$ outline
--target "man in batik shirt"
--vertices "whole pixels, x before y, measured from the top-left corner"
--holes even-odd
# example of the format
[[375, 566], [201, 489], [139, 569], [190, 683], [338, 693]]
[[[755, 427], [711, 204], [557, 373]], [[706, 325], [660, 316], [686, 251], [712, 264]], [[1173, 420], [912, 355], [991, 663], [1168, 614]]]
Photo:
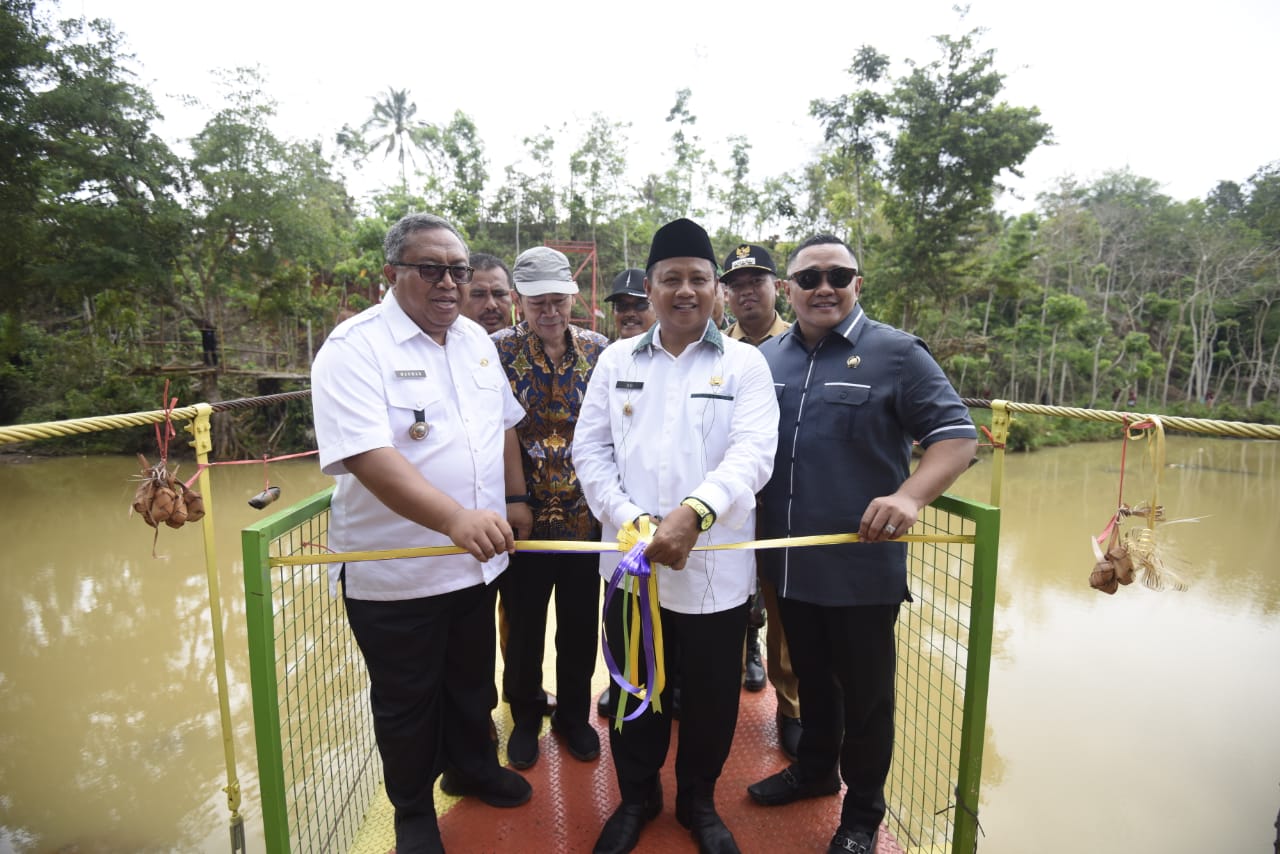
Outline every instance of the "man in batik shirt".
[[[526, 485], [525, 494], [507, 496], [508, 503], [528, 503], [533, 510], [533, 539], [599, 541], [600, 529], [585, 500], [571, 462], [571, 448], [580, 406], [597, 357], [609, 342], [604, 336], [568, 324], [578, 288], [565, 255], [547, 247], [535, 247], [519, 255], [512, 275], [524, 320], [512, 329], [501, 330], [492, 337], [516, 398], [524, 403], [527, 415], [517, 426]], [[511, 570], [499, 587], [509, 626], [503, 681], [504, 693], [511, 707], [514, 725], [507, 749], [512, 767], [525, 770], [537, 761], [542, 718], [547, 700], [542, 688], [542, 666], [548, 604], [554, 588], [556, 613], [556, 688], [559, 704], [551, 719], [552, 731], [562, 738], [571, 756], [581, 761], [595, 760], [600, 752], [599, 737], [587, 720], [591, 703], [590, 685], [596, 658], [600, 580], [596, 553], [520, 553], [513, 556]]]

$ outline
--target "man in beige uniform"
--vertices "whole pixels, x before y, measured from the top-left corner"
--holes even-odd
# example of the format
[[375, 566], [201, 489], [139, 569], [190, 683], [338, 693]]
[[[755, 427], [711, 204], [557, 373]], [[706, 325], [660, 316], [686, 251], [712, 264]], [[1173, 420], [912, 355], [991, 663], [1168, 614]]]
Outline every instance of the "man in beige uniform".
[[[747, 640], [745, 688], [756, 692], [764, 687], [764, 675], [761, 669], [758, 630], [762, 617], [761, 606], [767, 615], [766, 638], [768, 677], [776, 692], [778, 743], [783, 753], [794, 762], [802, 728], [798, 695], [798, 681], [792, 668], [774, 586], [761, 577], [758, 594], [752, 608]], [[730, 310], [736, 319], [724, 334], [756, 346], [788, 329], [791, 325], [779, 316], [776, 310], [777, 283], [776, 266], [768, 251], [759, 245], [743, 243], [732, 250], [723, 262], [721, 279]]]

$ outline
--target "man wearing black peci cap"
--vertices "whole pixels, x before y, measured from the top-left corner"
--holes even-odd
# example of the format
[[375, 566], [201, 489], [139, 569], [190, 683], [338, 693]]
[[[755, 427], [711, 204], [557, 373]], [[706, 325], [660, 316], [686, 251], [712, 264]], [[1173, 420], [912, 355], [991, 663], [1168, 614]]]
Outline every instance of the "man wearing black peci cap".
[[[774, 584], [761, 577], [758, 592], [753, 598], [748, 629], [744, 685], [749, 691], [763, 690], [765, 677], [761, 662], [758, 628], [765, 619], [768, 677], [774, 688], [777, 701], [776, 721], [779, 747], [788, 758], [795, 761], [802, 726], [801, 722], [797, 680], [792, 668]], [[721, 281], [727, 294], [728, 304], [737, 320], [725, 331], [727, 336], [758, 346], [790, 328], [790, 324], [781, 318], [776, 311], [777, 271], [770, 253], [763, 246], [742, 243], [729, 252], [722, 267]]]
[[[754, 584], [755, 558], [751, 550], [692, 551], [695, 544], [737, 543], [754, 538], [755, 495], [769, 477], [776, 443], [779, 410], [766, 364], [757, 349], [725, 337], [709, 320], [717, 283], [716, 257], [705, 230], [685, 218], [663, 226], [654, 234], [644, 285], [658, 320], [643, 336], [613, 343], [599, 358], [583, 402], [573, 443], [573, 463], [592, 511], [602, 523], [604, 540], [613, 540], [622, 526], [647, 516], [658, 525], [644, 552], [658, 578], [665, 672], [675, 675], [660, 694], [662, 713], [650, 709], [610, 731], [610, 745], [622, 802], [605, 824], [593, 850], [598, 854], [620, 854], [634, 849], [644, 826], [662, 810], [660, 775], [670, 743], [672, 694], [677, 680], [681, 690], [681, 729], [676, 761], [676, 817], [692, 834], [701, 852], [738, 852], [734, 838], [715, 810], [714, 794], [736, 727], [748, 596]], [[624, 661], [623, 596], [611, 600], [605, 616], [605, 637], [615, 661]], [[600, 556], [601, 575], [610, 579], [621, 557], [617, 552]], [[627, 694], [624, 715], [638, 708], [640, 700]], [[620, 692], [614, 684], [610, 693], [616, 707]]]
[[615, 327], [618, 339], [630, 338], [641, 334], [650, 328], [657, 319], [644, 288], [644, 271], [637, 268], [629, 268], [618, 274], [613, 280], [611, 293], [603, 300], [612, 304], [613, 308]]
[[[893, 753], [896, 650], [895, 627], [902, 602], [908, 601], [905, 542], [889, 542], [912, 528], [924, 507], [941, 494], [968, 466], [976, 446], [976, 431], [965, 406], [921, 339], [869, 318], [858, 303], [863, 282], [852, 250], [836, 236], [820, 234], [801, 242], [790, 258], [788, 292], [797, 323], [761, 346], [777, 388], [783, 427], [772, 479], [760, 495], [760, 536], [767, 538], [839, 533], [857, 523], [860, 542], [816, 548], [786, 548], [760, 552], [760, 574], [775, 584], [805, 716], [796, 763], [748, 787], [750, 798], [764, 806], [781, 806], [801, 799], [833, 795], [846, 785], [839, 826], [829, 845], [828, 854], [873, 854], [886, 807], [883, 791]], [[913, 439], [925, 450], [914, 472], [910, 470]]]
[[[612, 304], [616, 337], [620, 340], [634, 337], [643, 333], [653, 326], [656, 316], [644, 288], [644, 271], [638, 268], [628, 268], [614, 277], [611, 293], [603, 300]], [[597, 711], [603, 718], [612, 716], [614, 708], [609, 705], [609, 691], [607, 687], [598, 700]]]

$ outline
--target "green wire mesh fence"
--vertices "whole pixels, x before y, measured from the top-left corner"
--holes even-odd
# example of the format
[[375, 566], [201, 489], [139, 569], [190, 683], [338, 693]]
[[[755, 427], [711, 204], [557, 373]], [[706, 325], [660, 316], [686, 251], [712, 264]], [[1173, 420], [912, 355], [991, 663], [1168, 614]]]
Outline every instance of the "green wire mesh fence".
[[[345, 622], [341, 600], [330, 597], [324, 565], [271, 566], [271, 557], [316, 553], [325, 549], [330, 491], [326, 491], [242, 531], [250, 655], [264, 828], [267, 852], [348, 851], [378, 790], [381, 771], [373, 735], [363, 663]], [[903, 608], [898, 630], [899, 657], [895, 762], [886, 789], [890, 828], [909, 851], [967, 853], [974, 851], [991, 647], [999, 510], [945, 495], [923, 514], [917, 532], [965, 536], [961, 543], [912, 543], [908, 579], [916, 603]]]

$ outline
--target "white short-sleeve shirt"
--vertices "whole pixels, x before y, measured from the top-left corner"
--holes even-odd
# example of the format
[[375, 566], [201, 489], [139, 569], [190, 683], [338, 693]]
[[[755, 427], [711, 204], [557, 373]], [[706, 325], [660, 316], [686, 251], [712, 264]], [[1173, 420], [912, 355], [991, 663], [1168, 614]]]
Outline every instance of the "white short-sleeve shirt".
[[[377, 448], [394, 447], [433, 485], [469, 509], [488, 509], [505, 515], [504, 430], [517, 424], [525, 414], [511, 391], [492, 342], [480, 325], [460, 316], [448, 330], [444, 346], [431, 339], [400, 308], [392, 291], [384, 301], [337, 326], [318, 353], [311, 372], [314, 421], [322, 470], [337, 480], [331, 511], [328, 545], [337, 552], [450, 545], [449, 537], [411, 521], [390, 510], [345, 469], [344, 459]], [[355, 599], [398, 600], [432, 596], [492, 581], [507, 567], [505, 552], [482, 564], [468, 554], [346, 563], [346, 594]], [[414, 439], [412, 429], [419, 421], [427, 426], [425, 438]], [[341, 563], [330, 566], [331, 589], [335, 591]]]

